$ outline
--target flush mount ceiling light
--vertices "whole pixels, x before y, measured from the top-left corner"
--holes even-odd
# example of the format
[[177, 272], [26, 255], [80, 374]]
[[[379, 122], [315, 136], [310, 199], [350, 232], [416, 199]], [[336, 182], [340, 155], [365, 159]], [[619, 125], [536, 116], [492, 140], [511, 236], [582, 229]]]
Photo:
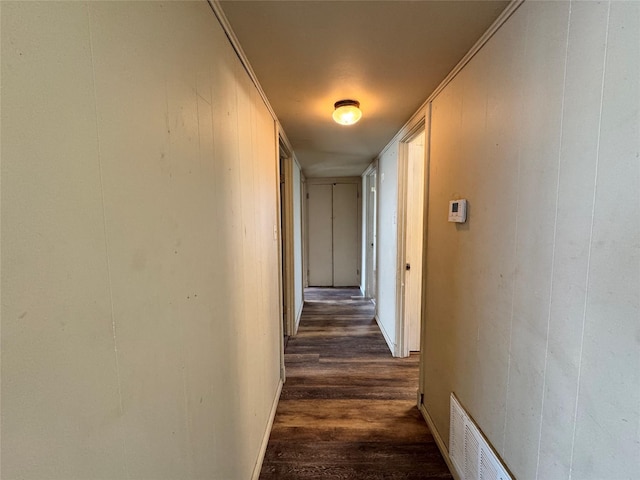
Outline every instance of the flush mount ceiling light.
[[334, 104], [335, 109], [332, 116], [335, 122], [342, 125], [352, 125], [358, 122], [363, 114], [359, 108], [360, 102], [353, 100], [340, 100]]

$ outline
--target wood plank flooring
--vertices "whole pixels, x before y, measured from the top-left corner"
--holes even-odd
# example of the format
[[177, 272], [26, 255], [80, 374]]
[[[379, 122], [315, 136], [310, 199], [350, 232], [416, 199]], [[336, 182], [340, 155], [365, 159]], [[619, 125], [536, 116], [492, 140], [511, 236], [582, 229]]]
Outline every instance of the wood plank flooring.
[[356, 479], [361, 480], [387, 480], [448, 479], [452, 478], [427, 426], [415, 405], [418, 382], [418, 354], [406, 359], [393, 358], [373, 317], [374, 309], [370, 301], [360, 298], [358, 289], [313, 288], [305, 291], [305, 303], [298, 335], [290, 339], [285, 354], [287, 380], [282, 392], [260, 476], [262, 480]]

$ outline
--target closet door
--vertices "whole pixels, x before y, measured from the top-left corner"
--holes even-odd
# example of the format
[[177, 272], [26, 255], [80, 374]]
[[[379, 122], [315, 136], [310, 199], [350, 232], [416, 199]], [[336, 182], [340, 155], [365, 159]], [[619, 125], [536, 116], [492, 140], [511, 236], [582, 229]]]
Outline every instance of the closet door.
[[359, 286], [359, 278], [358, 271], [360, 258], [358, 240], [358, 184], [341, 184], [333, 184], [333, 285], [337, 287], [344, 286]]
[[308, 184], [307, 190], [309, 195], [307, 200], [308, 210], [308, 235], [309, 255], [308, 259], [309, 277], [309, 286], [333, 286], [333, 226], [332, 199], [333, 185], [329, 184], [324, 185]]

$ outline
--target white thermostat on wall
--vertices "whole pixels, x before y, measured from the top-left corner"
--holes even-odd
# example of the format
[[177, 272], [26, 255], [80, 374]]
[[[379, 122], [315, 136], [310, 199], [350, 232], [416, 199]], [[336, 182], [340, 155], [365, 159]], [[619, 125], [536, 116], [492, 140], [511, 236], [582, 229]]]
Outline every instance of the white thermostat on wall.
[[461, 199], [457, 200], [449, 201], [449, 206], [448, 221], [456, 223], [465, 223], [466, 219], [467, 201], [466, 199]]

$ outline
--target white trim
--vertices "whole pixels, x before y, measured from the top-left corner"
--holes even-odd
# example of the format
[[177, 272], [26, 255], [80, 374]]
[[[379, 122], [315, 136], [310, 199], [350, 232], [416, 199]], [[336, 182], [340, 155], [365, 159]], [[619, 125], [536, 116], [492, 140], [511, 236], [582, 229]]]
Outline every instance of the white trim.
[[365, 170], [361, 175], [362, 178], [364, 178], [370, 174], [372, 170], [377, 168], [377, 159], [374, 159], [368, 166]]
[[[370, 252], [369, 245], [374, 239], [370, 237], [378, 236], [373, 227], [375, 226], [377, 230], [378, 219], [373, 217], [371, 209], [375, 211], [377, 217], [377, 196], [375, 203], [375, 210], [370, 203], [371, 189], [375, 187], [376, 195], [378, 190], [377, 175], [378, 161], [373, 161], [361, 176], [362, 182], [362, 243], [361, 288], [363, 296], [371, 298], [375, 302], [377, 292], [372, 286], [377, 284], [377, 278], [374, 279], [373, 264], [377, 262], [377, 248]], [[372, 184], [370, 176], [375, 172], [376, 174], [376, 180], [375, 185]]]
[[276, 172], [276, 184], [274, 185], [277, 202], [276, 201], [277, 240], [278, 244], [277, 248], [278, 262], [278, 304], [279, 316], [278, 316], [280, 344], [280, 378], [282, 382], [286, 382], [286, 368], [284, 358], [284, 339], [285, 331], [284, 324], [283, 295], [283, 267], [282, 244], [283, 240], [282, 235], [282, 203], [280, 183], [280, 136], [278, 130], [278, 123], [274, 119], [274, 137], [276, 156], [274, 163]]
[[[396, 357], [408, 357], [410, 353], [407, 340], [408, 334], [408, 326], [405, 321], [405, 287], [406, 243], [407, 221], [406, 215], [407, 205], [408, 155], [408, 144], [417, 135], [424, 131], [426, 141], [426, 115], [415, 117], [413, 123], [405, 126], [406, 133], [398, 143], [397, 172], [398, 176], [397, 219], [397, 261], [396, 298], [396, 330], [397, 348]], [[427, 145], [425, 140], [425, 163], [424, 167], [426, 172]]]
[[285, 133], [277, 119], [275, 120], [278, 136], [278, 141], [279, 155], [281, 149], [286, 158], [292, 157], [293, 150], [287, 138]]
[[[427, 289], [427, 274], [428, 230], [428, 220], [430, 185], [431, 132], [431, 109], [432, 105], [430, 102], [427, 107], [425, 121], [425, 174], [424, 179], [425, 183], [424, 188], [423, 220], [422, 273], [422, 294], [420, 338], [420, 352], [426, 351], [426, 341], [427, 337], [426, 333]], [[424, 377], [424, 363], [421, 358], [419, 365], [419, 392], [425, 392]]]
[[272, 404], [269, 419], [262, 439], [258, 457], [255, 464], [251, 478], [253, 480], [258, 480], [260, 475], [267, 447], [274, 421], [283, 385], [283, 380], [279, 379], [278, 385], [273, 403]]
[[419, 404], [419, 409], [423, 417], [429, 428], [438, 448], [444, 459], [448, 467], [451, 474], [455, 480], [461, 480], [450, 458], [448, 449], [445, 443], [439, 433], [433, 421], [424, 404], [425, 403]]
[[467, 53], [428, 97], [418, 109], [381, 151], [376, 158], [380, 157], [393, 145], [406, 135], [407, 128], [414, 123], [416, 117], [425, 115], [428, 104], [432, 102], [439, 94], [457, 75], [481, 49], [510, 17], [522, 4], [525, 0], [512, 0], [511, 2], [477, 42], [471, 48]]
[[380, 321], [378, 316], [376, 312], [376, 314], [374, 318], [379, 328], [382, 333], [385, 340], [393, 356], [395, 356], [395, 346], [391, 340], [383, 325]]
[[405, 292], [404, 273], [406, 257], [406, 195], [407, 173], [408, 143], [401, 141], [398, 144], [398, 154], [396, 160], [397, 182], [397, 194], [396, 233], [396, 273], [395, 304], [395, 320], [396, 350], [393, 356], [402, 357], [408, 356], [404, 353], [405, 338], [404, 318], [405, 306]]
[[302, 266], [303, 270], [302, 275], [303, 299], [302, 303], [304, 306], [304, 289], [308, 287], [308, 275], [309, 271], [308, 262], [308, 253], [309, 249], [308, 240], [308, 217], [307, 184], [307, 180], [301, 169], [301, 213], [302, 217], [301, 221], [302, 235]]
[[376, 190], [375, 207], [375, 213], [374, 217], [375, 223], [373, 231], [373, 234], [376, 240], [375, 242], [375, 250], [373, 253], [373, 257], [375, 261], [376, 268], [372, 275], [374, 285], [372, 299], [375, 306], [375, 312], [377, 315], [378, 309], [377, 304], [379, 296], [379, 290], [380, 280], [379, 276], [380, 254], [379, 244], [378, 240], [379, 236], [380, 216], [380, 204], [379, 195], [381, 184], [380, 176], [378, 175], [379, 171], [379, 162], [376, 158], [372, 163], [376, 173], [376, 181], [374, 186]]
[[[280, 140], [283, 142], [289, 153], [289, 155], [295, 157], [294, 151], [292, 146], [288, 138], [284, 129], [276, 117], [277, 128], [279, 133]], [[296, 163], [298, 163], [297, 159], [296, 158]]]

